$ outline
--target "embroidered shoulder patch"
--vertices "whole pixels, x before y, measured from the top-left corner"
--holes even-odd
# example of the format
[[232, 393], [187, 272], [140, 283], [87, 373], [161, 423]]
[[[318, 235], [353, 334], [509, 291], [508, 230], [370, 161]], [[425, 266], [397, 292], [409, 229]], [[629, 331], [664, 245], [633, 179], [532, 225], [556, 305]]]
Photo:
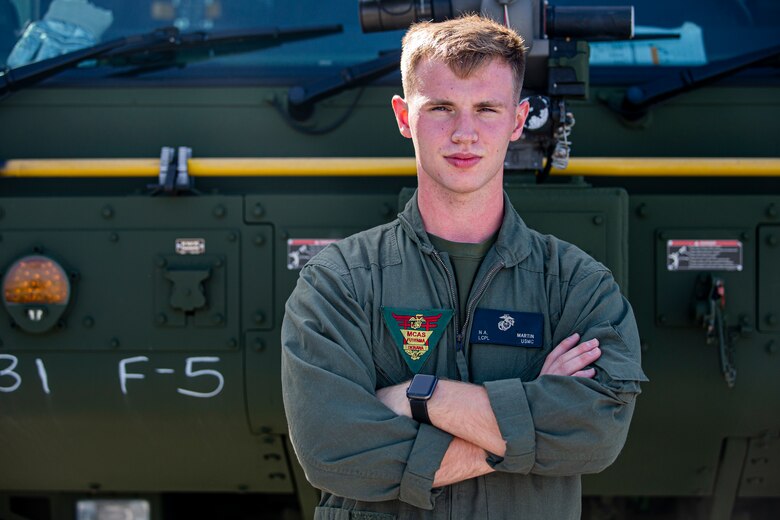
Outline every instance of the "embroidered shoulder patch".
[[383, 317], [392, 337], [409, 367], [414, 373], [418, 373], [433, 350], [436, 346], [453, 314], [452, 309], [414, 309], [383, 307]]

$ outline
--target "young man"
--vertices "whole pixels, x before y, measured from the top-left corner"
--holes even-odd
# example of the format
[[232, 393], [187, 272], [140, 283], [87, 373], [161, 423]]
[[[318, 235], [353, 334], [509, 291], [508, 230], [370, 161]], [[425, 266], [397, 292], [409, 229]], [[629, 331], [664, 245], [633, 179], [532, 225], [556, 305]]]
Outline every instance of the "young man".
[[473, 16], [436, 24], [413, 25], [403, 40], [402, 73], [405, 99], [395, 96], [391, 102], [401, 134], [414, 142], [419, 190], [396, 221], [348, 238], [324, 250], [306, 265], [288, 303], [283, 328], [282, 382], [291, 440], [309, 481], [324, 492], [315, 518], [493, 518], [574, 519], [580, 516], [580, 474], [600, 471], [614, 461], [624, 443], [640, 382], [646, 379], [640, 367], [638, 337], [632, 311], [606, 268], [572, 245], [527, 229], [503, 193], [503, 162], [509, 141], [519, 139], [529, 106], [518, 102], [524, 67], [524, 46], [519, 36], [501, 25]]

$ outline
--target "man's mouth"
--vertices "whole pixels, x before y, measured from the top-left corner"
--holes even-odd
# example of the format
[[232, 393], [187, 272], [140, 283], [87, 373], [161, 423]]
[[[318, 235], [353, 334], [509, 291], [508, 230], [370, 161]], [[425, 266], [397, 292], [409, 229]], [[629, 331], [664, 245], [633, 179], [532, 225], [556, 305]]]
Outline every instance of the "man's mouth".
[[445, 156], [445, 160], [450, 164], [458, 168], [468, 168], [478, 163], [481, 157], [477, 155], [469, 153], [457, 153]]

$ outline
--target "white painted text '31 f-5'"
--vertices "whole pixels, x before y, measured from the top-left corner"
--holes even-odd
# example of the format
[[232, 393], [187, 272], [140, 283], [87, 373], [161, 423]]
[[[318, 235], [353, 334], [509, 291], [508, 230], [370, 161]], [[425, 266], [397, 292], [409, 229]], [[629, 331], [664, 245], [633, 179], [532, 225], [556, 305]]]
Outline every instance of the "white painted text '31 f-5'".
[[[184, 377], [201, 381], [210, 381], [208, 387], [212, 388], [208, 391], [197, 391], [186, 388], [177, 387], [177, 392], [183, 395], [199, 398], [210, 398], [219, 394], [224, 386], [224, 377], [222, 373], [212, 368], [203, 368], [203, 364], [211, 364], [220, 362], [220, 357], [203, 356], [185, 358]], [[22, 385], [23, 379], [19, 371], [19, 361], [16, 356], [9, 354], [0, 354], [0, 393], [9, 393], [17, 391]], [[143, 371], [141, 365], [132, 368], [128, 365], [149, 362], [149, 358], [145, 356], [136, 356], [120, 360], [118, 366], [120, 389], [123, 395], [128, 395], [128, 380], [143, 380], [147, 378], [147, 373]], [[52, 394], [47, 371], [42, 358], [36, 358], [35, 362], [42, 390], [46, 394]], [[171, 368], [154, 368], [153, 372], [160, 375], [170, 375], [176, 372]]]

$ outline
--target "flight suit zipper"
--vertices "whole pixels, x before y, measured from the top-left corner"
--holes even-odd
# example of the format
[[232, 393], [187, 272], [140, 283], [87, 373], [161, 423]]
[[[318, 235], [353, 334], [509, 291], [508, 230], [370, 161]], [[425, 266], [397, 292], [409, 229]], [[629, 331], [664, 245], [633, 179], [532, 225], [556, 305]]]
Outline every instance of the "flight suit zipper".
[[454, 277], [451, 271], [435, 249], [433, 255], [443, 268], [447, 276], [450, 298], [453, 305], [454, 314], [454, 327], [456, 331], [456, 352], [463, 351], [465, 346], [465, 337], [473, 309], [476, 305], [483, 295], [492, 280], [499, 271], [504, 268], [505, 264], [501, 261], [494, 265], [483, 279], [476, 292], [472, 291], [472, 296], [468, 302], [462, 329], [460, 326], [460, 317], [458, 300]]

